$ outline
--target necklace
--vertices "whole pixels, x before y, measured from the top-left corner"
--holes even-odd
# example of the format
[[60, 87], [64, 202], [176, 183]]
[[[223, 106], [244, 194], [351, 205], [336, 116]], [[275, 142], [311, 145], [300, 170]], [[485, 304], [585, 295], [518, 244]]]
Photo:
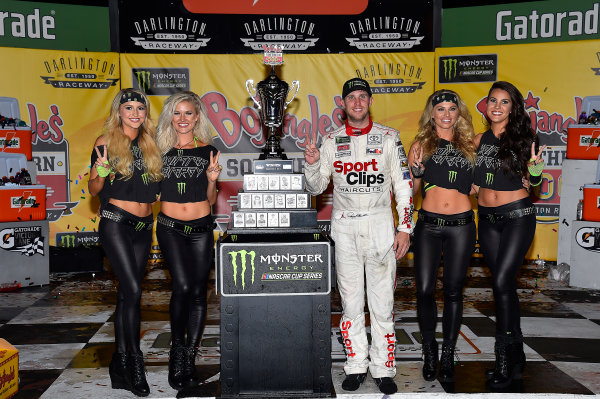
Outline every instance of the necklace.
[[182, 147], [184, 147], [190, 143], [195, 140], [195, 135], [192, 139], [187, 142], [183, 144], [178, 146], [179, 151], [180, 150], [184, 148]]

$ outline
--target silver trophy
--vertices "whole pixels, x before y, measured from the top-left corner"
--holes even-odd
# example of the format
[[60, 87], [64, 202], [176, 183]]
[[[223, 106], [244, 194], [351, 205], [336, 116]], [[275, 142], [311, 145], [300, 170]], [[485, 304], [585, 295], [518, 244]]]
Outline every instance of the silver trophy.
[[[293, 100], [297, 94], [300, 86], [299, 81], [293, 80], [291, 89], [295, 92], [290, 100], [286, 101], [290, 89], [288, 83], [279, 79], [275, 71], [275, 66], [283, 63], [282, 46], [269, 47], [265, 46], [264, 63], [271, 66], [271, 71], [268, 77], [258, 83], [254, 89], [254, 82], [251, 78], [246, 81], [246, 88], [250, 96], [260, 112], [262, 122], [268, 129], [265, 147], [259, 159], [276, 158], [287, 159], [280, 146], [280, 139], [277, 133], [277, 129], [281, 126], [283, 119], [284, 111]], [[256, 100], [257, 94], [259, 101]]]

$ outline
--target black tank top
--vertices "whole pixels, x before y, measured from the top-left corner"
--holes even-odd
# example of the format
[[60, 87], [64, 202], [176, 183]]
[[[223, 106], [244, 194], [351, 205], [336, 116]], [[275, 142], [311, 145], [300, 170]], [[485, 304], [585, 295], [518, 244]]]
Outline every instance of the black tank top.
[[461, 151], [455, 148], [449, 140], [440, 139], [438, 148], [424, 164], [425, 168], [423, 179], [422, 194], [424, 199], [427, 189], [436, 186], [448, 189], [454, 189], [464, 194], [468, 195], [471, 189], [471, 185], [473, 181], [473, 165], [464, 155]]
[[[106, 204], [111, 198], [120, 200], [137, 202], [142, 203], [151, 203], [156, 201], [159, 190], [159, 183], [151, 181], [146, 171], [146, 166], [144, 161], [142, 152], [138, 145], [138, 138], [136, 137], [131, 143], [130, 150], [133, 156], [133, 161], [131, 167], [133, 173], [129, 179], [124, 179], [122, 174], [115, 174], [114, 179], [110, 180], [110, 174], [106, 179], [103, 187], [99, 194], [101, 204]], [[92, 150], [91, 159], [91, 165], [94, 165], [98, 157], [95, 150]], [[104, 151], [107, 151], [105, 145], [100, 147], [104, 147]]]
[[214, 157], [217, 153], [217, 149], [211, 145], [180, 150], [173, 148], [163, 156], [163, 179], [161, 182], [161, 200], [171, 202], [180, 203], [199, 202], [207, 200], [207, 191], [208, 181], [206, 172], [210, 159], [210, 154], [212, 151]]
[[497, 156], [499, 149], [499, 140], [490, 129], [482, 135], [478, 150], [474, 171], [474, 183], [482, 188], [492, 189], [498, 191], [515, 191], [523, 188], [522, 175], [513, 172], [507, 173], [502, 169], [501, 160]]

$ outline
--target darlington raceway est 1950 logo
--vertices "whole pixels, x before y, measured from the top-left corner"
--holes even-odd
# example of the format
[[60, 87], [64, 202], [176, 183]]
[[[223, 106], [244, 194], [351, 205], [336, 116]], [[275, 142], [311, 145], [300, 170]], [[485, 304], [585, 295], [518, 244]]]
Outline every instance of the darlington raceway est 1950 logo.
[[421, 21], [410, 18], [395, 16], [374, 16], [372, 17], [365, 17], [349, 23], [350, 31], [353, 37], [345, 37], [350, 46], [354, 46], [359, 50], [369, 51], [376, 50], [399, 50], [410, 49], [421, 44], [421, 40], [425, 37], [420, 31], [421, 25]]
[[257, 51], [263, 51], [263, 46], [281, 46], [284, 51], [302, 51], [315, 45], [319, 38], [315, 37], [315, 23], [302, 18], [294, 17], [272, 16], [252, 20], [243, 23], [243, 29], [247, 36], [240, 38], [245, 47], [249, 47]]
[[40, 76], [44, 81], [45, 84], [49, 84], [56, 88], [93, 89], [107, 89], [111, 86], [115, 86], [119, 78], [120, 71], [117, 64], [112, 62], [83, 53], [65, 57], [61, 56], [53, 59], [49, 59], [43, 62], [44, 71], [48, 74], [52, 74], [54, 76]]
[[133, 22], [135, 30], [138, 36], [131, 37], [135, 45], [140, 46], [147, 50], [170, 50], [194, 51], [202, 47], [206, 47], [211, 38], [206, 37], [206, 30], [207, 24], [196, 19], [187, 17], [165, 16], [158, 16], [156, 17], [150, 17], [139, 20]]

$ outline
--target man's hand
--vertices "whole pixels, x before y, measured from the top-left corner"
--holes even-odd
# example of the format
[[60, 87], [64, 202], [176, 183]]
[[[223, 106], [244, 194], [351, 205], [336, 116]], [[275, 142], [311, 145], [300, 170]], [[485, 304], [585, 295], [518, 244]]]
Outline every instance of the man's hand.
[[409, 248], [410, 244], [410, 237], [408, 233], [404, 232], [397, 232], [395, 236], [393, 247], [394, 253], [395, 251], [395, 256], [396, 260], [402, 258], [407, 252]]
[[320, 158], [320, 152], [316, 146], [317, 138], [316, 131], [315, 131], [311, 141], [311, 135], [307, 136], [308, 141], [304, 152], [304, 156], [306, 161], [310, 166], [317, 162]]

